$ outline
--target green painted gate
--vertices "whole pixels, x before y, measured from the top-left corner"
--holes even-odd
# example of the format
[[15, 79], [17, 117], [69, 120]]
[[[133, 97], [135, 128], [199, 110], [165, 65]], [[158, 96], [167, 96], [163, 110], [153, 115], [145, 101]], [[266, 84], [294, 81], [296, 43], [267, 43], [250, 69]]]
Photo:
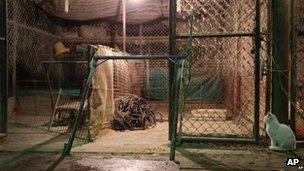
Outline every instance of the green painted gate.
[[[170, 0], [170, 46], [169, 50], [171, 55], [183, 55], [188, 57], [185, 69], [183, 83], [183, 96], [184, 105], [180, 107], [177, 124], [172, 116], [176, 113], [174, 108], [170, 106], [170, 132], [171, 138], [183, 141], [200, 141], [205, 140], [212, 141], [222, 141], [259, 142], [260, 132], [263, 127], [262, 120], [260, 113], [265, 113], [265, 91], [266, 79], [262, 77], [260, 68], [263, 57], [268, 55], [259, 55], [267, 53], [266, 43], [261, 41], [267, 30], [267, 1], [261, 0], [209, 0], [205, 1], [201, 0], [194, 1], [190, 0]], [[169, 79], [173, 81], [173, 75]], [[171, 92], [170, 98], [174, 98]]]

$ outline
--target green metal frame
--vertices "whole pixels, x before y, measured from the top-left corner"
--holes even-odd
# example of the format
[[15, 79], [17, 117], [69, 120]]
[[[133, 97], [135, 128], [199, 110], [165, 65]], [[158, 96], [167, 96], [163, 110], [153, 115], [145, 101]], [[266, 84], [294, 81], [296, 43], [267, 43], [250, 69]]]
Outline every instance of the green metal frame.
[[[180, 69], [184, 63], [180, 61], [184, 61], [185, 57], [179, 56], [162, 56], [156, 55], [152, 56], [138, 55], [133, 55], [131, 56], [96, 56], [92, 57], [90, 64], [90, 71], [88, 74], [85, 86], [81, 96], [80, 106], [76, 114], [76, 115], [72, 131], [70, 133], [68, 142], [64, 144], [64, 148], [61, 156], [66, 156], [70, 155], [70, 153], [75, 137], [78, 125], [77, 122], [80, 115], [83, 111], [85, 101], [88, 97], [90, 86], [97, 66], [104, 62], [108, 60], [158, 60], [162, 59], [164, 60], [168, 60], [169, 65], [174, 69], [169, 71], [169, 75], [173, 76], [172, 82], [169, 82], [169, 87], [171, 87], [169, 91], [173, 96], [175, 98], [170, 98], [169, 102], [172, 106], [174, 111], [172, 112], [172, 107], [169, 109], [173, 114], [169, 117], [170, 123], [170, 127], [172, 131], [169, 136], [173, 138], [172, 139], [170, 154], [170, 160], [175, 160], [175, 154], [177, 125], [177, 121], [179, 109], [179, 91], [182, 87], [180, 83], [181, 83], [182, 70]], [[103, 60], [99, 63], [98, 62], [99, 60]]]
[[[255, 92], [254, 99], [255, 97], [254, 104], [254, 121], [253, 138], [239, 138], [217, 137], [192, 137], [180, 135], [176, 132], [172, 132], [176, 125], [175, 121], [175, 117], [176, 116], [172, 117], [176, 111], [172, 104], [169, 105], [169, 115], [172, 120], [169, 120], [170, 124], [171, 124], [169, 132], [172, 137], [170, 137], [171, 143], [176, 145], [175, 141], [178, 139], [182, 142], [185, 141], [213, 141], [250, 142], [259, 143], [260, 139], [259, 127], [260, 127], [259, 123], [260, 93], [260, 59], [261, 37], [262, 34], [260, 30], [260, 7], [261, 3], [260, 0], [255, 0], [255, 27], [254, 32], [250, 33], [238, 32], [240, 33], [220, 33], [216, 34], [194, 35], [182, 36], [176, 35], [176, 0], [170, 0], [169, 3], [169, 55], [176, 55], [174, 47], [175, 47], [175, 40], [186, 39], [191, 40], [197, 38], [210, 38], [233, 37], [250, 37], [254, 38], [254, 64], [255, 68], [254, 73], [254, 88]], [[169, 95], [172, 103], [176, 95], [173, 93]], [[170, 93], [175, 91], [172, 90], [176, 90], [175, 84], [170, 84], [172, 85]], [[174, 82], [174, 76], [170, 75], [169, 82]], [[171, 65], [169, 65], [170, 70], [176, 69]]]
[[8, 93], [7, 88], [8, 88], [7, 81], [7, 67], [8, 63], [7, 59], [7, 25], [6, 27], [7, 20], [7, 10], [6, 6], [7, 4], [6, 0], [1, 0], [0, 3], [0, 75], [0, 104], [0, 133], [7, 133], [7, 97]]
[[[174, 79], [174, 75], [172, 74], [174, 71], [174, 64], [170, 63], [168, 64], [169, 68], [169, 120], [169, 140], [173, 139], [172, 138], [171, 136], [173, 131], [172, 128], [173, 119], [174, 111], [173, 107], [174, 105], [174, 96], [173, 91], [175, 88], [173, 83]], [[174, 44], [175, 44], [174, 40], [176, 23], [175, 22], [175, 17], [176, 1], [174, 0], [170, 0], [169, 3], [169, 55], [174, 55]], [[172, 12], [173, 11], [175, 12]]]
[[255, 31], [254, 42], [254, 53], [255, 57], [254, 61], [255, 65], [255, 72], [254, 87], [255, 93], [254, 112], [254, 135], [255, 141], [258, 145], [260, 141], [260, 132], [259, 134], [260, 126], [259, 120], [260, 114], [259, 116], [260, 108], [260, 58], [261, 38], [260, 14], [260, 0], [255, 0], [255, 9], [256, 13], [255, 18], [255, 28], [254, 33]]

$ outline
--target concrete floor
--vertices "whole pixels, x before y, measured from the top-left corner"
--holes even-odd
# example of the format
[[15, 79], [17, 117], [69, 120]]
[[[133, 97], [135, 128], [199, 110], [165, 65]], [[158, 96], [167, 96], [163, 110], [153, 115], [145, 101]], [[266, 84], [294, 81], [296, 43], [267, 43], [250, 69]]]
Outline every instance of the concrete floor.
[[[9, 133], [6, 141], [0, 143], [0, 170], [26, 171], [45, 170], [48, 168], [54, 168], [58, 170], [90, 170], [134, 170], [142, 168], [149, 170], [170, 170], [168, 169], [178, 170], [177, 166], [172, 163], [168, 163], [169, 152], [166, 123], [159, 123], [156, 127], [143, 131], [135, 131], [117, 132], [109, 130], [103, 137], [93, 142], [88, 144], [76, 139], [75, 146], [72, 151], [72, 156], [62, 159], [60, 157], [63, 145], [67, 140], [66, 136], [47, 132], [37, 129], [13, 125], [10, 125]], [[279, 153], [274, 153], [263, 147], [254, 145], [244, 144], [217, 144], [205, 143], [203, 144], [183, 144], [183, 146], [177, 149], [176, 159], [180, 164], [180, 170], [287, 170], [291, 170], [295, 168], [285, 168], [285, 161], [288, 155]], [[295, 152], [302, 157], [304, 154], [304, 150], [300, 149]], [[118, 169], [110, 169], [114, 165], [118, 165]], [[144, 165], [138, 164], [133, 167], [133, 163], [145, 163]]]

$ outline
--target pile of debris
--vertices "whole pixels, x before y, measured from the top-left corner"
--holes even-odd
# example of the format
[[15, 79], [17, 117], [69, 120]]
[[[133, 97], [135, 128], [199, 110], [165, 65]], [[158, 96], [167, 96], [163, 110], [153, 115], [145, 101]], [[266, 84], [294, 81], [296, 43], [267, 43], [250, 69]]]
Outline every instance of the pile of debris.
[[116, 101], [116, 110], [114, 116], [114, 117], [111, 121], [111, 125], [112, 129], [121, 131], [126, 130], [145, 129], [151, 126], [156, 125], [156, 118], [155, 114], [148, 104], [146, 100], [142, 98], [132, 94], [127, 95], [120, 98]]

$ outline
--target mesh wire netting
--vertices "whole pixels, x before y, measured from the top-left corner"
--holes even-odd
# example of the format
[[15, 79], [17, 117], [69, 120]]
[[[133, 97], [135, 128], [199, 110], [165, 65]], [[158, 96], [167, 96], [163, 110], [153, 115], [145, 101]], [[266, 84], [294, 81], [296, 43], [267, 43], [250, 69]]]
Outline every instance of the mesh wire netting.
[[[149, 59], [145, 60], [113, 60], [109, 59], [105, 63], [100, 63], [104, 60], [99, 60], [97, 66], [93, 79], [93, 86], [91, 98], [91, 115], [90, 125], [93, 135], [97, 134], [101, 131], [100, 128], [110, 123], [113, 119], [114, 115], [131, 115], [128, 111], [137, 110], [138, 113], [132, 113], [135, 115], [145, 115], [144, 111], [136, 109], [139, 102], [134, 102], [134, 104], [125, 107], [123, 113], [117, 113], [118, 107], [120, 105], [125, 105], [128, 103], [118, 104], [118, 100], [125, 99], [126, 95], [132, 94], [147, 100], [150, 107], [156, 116], [156, 119], [161, 120], [167, 118], [168, 110], [167, 98], [166, 94], [168, 93], [168, 70], [164, 70], [162, 65], [158, 68], [156, 64], [168, 63], [166, 60], [153, 60]], [[140, 118], [134, 117], [132, 123], [141, 121], [135, 120]], [[103, 46], [98, 48], [108, 48]], [[155, 64], [152, 68], [151, 64]]]
[[[188, 84], [188, 94], [191, 92], [192, 82], [198, 83], [201, 87], [200, 93], [201, 99], [195, 101], [188, 98], [185, 109], [180, 119], [179, 130], [182, 135], [193, 136], [243, 137], [253, 137], [254, 115], [254, 93], [254, 72], [255, 68], [254, 63], [254, 37], [231, 37], [225, 38], [220, 36], [217, 38], [199, 38], [193, 39], [192, 46], [192, 60], [191, 79]], [[240, 3], [236, 1], [212, 0], [207, 3], [200, 1], [194, 1], [180, 0], [177, 5], [177, 18], [176, 35], [189, 36], [190, 25], [188, 21], [191, 14], [194, 14], [193, 31], [193, 35], [223, 34], [244, 33], [253, 33], [255, 25], [255, 5], [254, 1], [247, 0]], [[260, 129], [263, 134], [263, 127], [262, 120], [265, 110], [265, 78], [261, 78], [260, 83], [261, 87], [260, 112], [260, 120], [261, 122]], [[262, 16], [261, 20], [262, 24], [262, 31], [267, 33], [267, 5], [266, 1], [262, 1], [261, 6]], [[189, 48], [189, 42], [186, 38], [185, 42], [181, 40], [176, 41], [176, 49], [179, 54], [185, 54]], [[215, 77], [217, 78], [208, 87], [205, 80]], [[262, 49], [261, 54], [261, 58], [266, 58], [267, 51]], [[266, 43], [261, 45], [266, 49]], [[212, 98], [206, 98], [211, 93]]]
[[36, 8], [31, 1], [23, 0], [16, 1], [10, 0], [8, 2], [8, 38], [9, 80], [9, 97], [16, 97], [16, 103], [9, 106], [9, 112], [14, 112], [15, 110], [14, 122], [27, 126], [31, 126], [38, 127], [44, 124], [47, 119], [50, 112], [49, 104], [50, 104], [46, 94], [42, 93], [40, 97], [36, 96], [36, 93], [40, 92], [38, 87], [46, 84], [41, 61], [52, 58], [53, 50], [53, 45], [56, 41], [56, 37], [53, 33], [57, 30], [55, 26], [47, 17], [44, 13]]
[[[48, 102], [49, 106], [48, 107], [51, 112], [46, 114], [47, 118], [48, 118], [47, 122], [42, 125], [45, 126], [51, 131], [62, 133], [67, 133], [71, 130], [74, 123], [76, 114], [80, 106], [81, 94], [83, 90], [88, 71], [88, 64], [84, 61], [80, 61], [69, 63], [51, 63], [44, 66], [47, 67], [45, 72], [49, 75], [49, 79], [47, 80], [50, 86], [41, 88], [40, 87], [41, 91], [45, 91], [49, 93], [44, 97], [49, 100]], [[78, 130], [75, 137], [84, 138], [89, 138], [89, 120], [90, 114], [88, 105], [90, 101], [86, 100], [86, 103], [84, 109], [80, 114], [78, 121]], [[41, 98], [42, 93], [38, 93], [34, 96]], [[36, 110], [40, 113], [41, 113], [41, 110]]]
[[297, 84], [297, 97], [296, 104], [294, 104], [296, 109], [295, 118], [295, 134], [300, 137], [303, 138], [304, 132], [304, 126], [303, 128], [304, 120], [304, 74], [303, 76], [304, 70], [303, 71], [304, 65], [304, 27], [303, 22], [304, 24], [304, 18], [303, 14], [304, 10], [304, 2], [302, 1], [298, 1], [298, 10], [297, 8], [298, 14], [298, 28], [297, 47], [297, 58], [296, 65], [297, 80], [292, 80], [293, 82]]
[[[51, 20], [29, 0], [8, 0], [8, 44], [10, 97], [16, 96], [16, 114], [14, 121], [21, 125], [40, 127], [46, 129], [45, 124], [49, 122], [53, 111], [47, 88], [47, 81], [42, 64], [43, 60], [53, 60], [53, 46], [57, 41], [61, 41], [74, 52], [70, 60], [88, 60], [82, 54], [77, 52], [79, 45], [86, 44], [100, 44], [112, 47], [118, 50], [123, 50], [123, 32], [121, 23], [98, 21], [86, 23], [77, 23], [65, 24]], [[187, 90], [190, 92], [180, 128], [181, 134], [211, 136], [228, 136], [251, 137], [253, 132], [254, 102], [254, 55], [252, 51], [254, 47], [254, 37], [247, 37], [217, 38], [193, 39], [193, 54], [194, 60], [191, 73], [191, 84]], [[189, 35], [189, 15], [193, 9], [195, 13], [194, 30], [193, 35], [210, 34], [253, 33], [255, 25], [255, 3], [251, 0], [245, 0], [241, 3], [236, 0], [214, 0], [202, 1], [179, 0], [177, 8], [177, 18], [176, 34], [184, 36]], [[152, 102], [152, 106], [160, 108], [166, 115], [168, 106], [168, 69], [166, 61], [159, 60], [148, 60], [144, 61], [114, 61], [114, 77], [113, 86], [115, 99], [129, 93], [136, 94]], [[165, 17], [151, 22], [139, 24], [127, 24], [126, 50], [128, 54], [157, 55], [166, 55], [168, 51], [168, 21]], [[299, 17], [298, 56], [297, 60], [298, 106], [296, 118], [297, 135], [303, 135], [304, 131], [301, 126], [304, 122], [303, 116], [303, 69], [303, 17]], [[74, 67], [65, 67], [66, 73], [75, 73], [66, 77], [65, 81], [75, 82], [78, 88], [83, 77], [84, 68]], [[260, 126], [263, 134], [263, 117], [265, 113], [266, 82], [265, 77], [261, 77], [260, 84]], [[262, 32], [267, 34], [267, 0], [261, 0], [261, 14]], [[261, 54], [261, 62], [266, 61], [267, 53], [267, 36], [263, 35]], [[176, 41], [176, 51], [187, 51], [188, 41]], [[303, 3], [299, 2], [299, 16], [303, 13]], [[68, 127], [63, 127], [56, 132], [67, 133]], [[53, 82], [59, 81], [57, 77], [52, 77]]]

